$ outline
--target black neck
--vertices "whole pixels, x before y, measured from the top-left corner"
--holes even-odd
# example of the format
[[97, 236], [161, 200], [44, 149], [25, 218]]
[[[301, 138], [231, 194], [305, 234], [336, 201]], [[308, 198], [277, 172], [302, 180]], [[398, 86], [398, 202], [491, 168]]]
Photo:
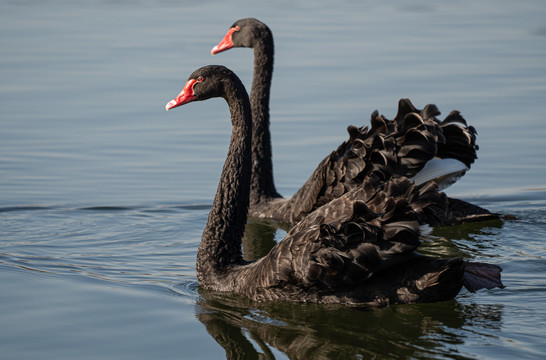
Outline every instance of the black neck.
[[230, 109], [233, 128], [228, 153], [214, 200], [202, 238], [197, 255], [197, 275], [201, 285], [208, 285], [229, 266], [242, 262], [241, 242], [247, 218], [249, 199], [251, 164], [251, 129], [252, 125], [249, 100], [243, 85], [238, 81], [228, 83], [225, 97]]
[[254, 72], [250, 99], [252, 111], [253, 128], [252, 145], [252, 167], [251, 190], [251, 203], [257, 203], [272, 198], [280, 197], [276, 190], [273, 177], [272, 154], [270, 130], [269, 109], [270, 91], [273, 68], [274, 52], [273, 36], [269, 33], [254, 44]]

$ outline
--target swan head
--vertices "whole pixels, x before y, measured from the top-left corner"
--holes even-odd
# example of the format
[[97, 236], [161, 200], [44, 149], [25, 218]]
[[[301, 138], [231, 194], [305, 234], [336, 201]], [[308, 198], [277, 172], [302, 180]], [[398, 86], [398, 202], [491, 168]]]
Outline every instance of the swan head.
[[245, 19], [241, 19], [237, 21], [232, 25], [218, 45], [214, 46], [211, 51], [212, 55], [225, 51], [234, 47], [245, 47], [252, 48], [259, 43], [264, 43], [265, 39], [272, 39], [272, 34], [269, 28], [265, 24], [254, 18], [247, 18]]
[[234, 81], [240, 83], [239, 78], [230, 70], [224, 66], [216, 65], [209, 65], [195, 70], [189, 77], [185, 84], [183, 89], [177, 97], [167, 103], [165, 107], [167, 111], [171, 109], [175, 108], [194, 101], [200, 101], [215, 97], [225, 97], [227, 92], [232, 88], [230, 84]]

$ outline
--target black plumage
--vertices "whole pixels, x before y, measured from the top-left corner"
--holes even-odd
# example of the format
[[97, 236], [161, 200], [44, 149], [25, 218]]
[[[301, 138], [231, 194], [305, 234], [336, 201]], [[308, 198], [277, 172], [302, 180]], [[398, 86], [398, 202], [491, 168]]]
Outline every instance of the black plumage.
[[[445, 197], [433, 184], [418, 188], [404, 177], [391, 178], [387, 181], [374, 177], [367, 177], [357, 186], [306, 216], [291, 229], [285, 238], [272, 248], [267, 255], [253, 262], [243, 261], [241, 243], [246, 222], [250, 197], [251, 149], [252, 124], [249, 99], [239, 78], [224, 66], [207, 66], [195, 71], [190, 77], [182, 93], [167, 105], [168, 109], [190, 102], [216, 97], [225, 97], [230, 109], [233, 129], [228, 153], [213, 203], [197, 254], [197, 275], [200, 285], [210, 290], [238, 293], [256, 301], [280, 300], [323, 303], [362, 303], [377, 306], [399, 303], [439, 301], [453, 298], [465, 284], [472, 291], [482, 288], [502, 287], [499, 266], [476, 263], [469, 265], [461, 259], [438, 259], [417, 255], [415, 251], [419, 245], [420, 217], [424, 210], [435, 206], [441, 208]], [[465, 282], [465, 268], [471, 268], [470, 280]]]
[[[269, 122], [269, 103], [274, 57], [274, 44], [272, 32], [265, 24], [255, 19], [247, 18], [234, 23], [222, 41], [211, 50], [213, 54], [235, 47], [248, 47], [254, 49], [254, 72], [250, 100], [253, 120], [251, 193], [250, 198], [250, 216], [275, 219], [294, 224], [319, 207], [349, 191], [363, 182], [366, 177], [377, 176], [384, 180], [397, 176], [413, 177], [434, 157], [458, 159], [469, 167], [476, 158], [476, 133], [473, 127], [469, 127], [459, 112], [453, 111], [442, 121], [435, 118], [441, 113], [435, 105], [428, 105], [422, 110], [416, 109], [409, 99], [400, 99], [398, 113], [392, 121], [375, 111], [371, 116], [371, 127], [348, 127], [349, 139], [343, 143], [320, 163], [303, 186], [290, 198], [284, 198], [277, 191], [274, 183]], [[487, 210], [460, 200], [447, 198], [445, 212], [425, 221], [432, 225], [446, 225], [469, 221], [483, 220], [499, 217]]]

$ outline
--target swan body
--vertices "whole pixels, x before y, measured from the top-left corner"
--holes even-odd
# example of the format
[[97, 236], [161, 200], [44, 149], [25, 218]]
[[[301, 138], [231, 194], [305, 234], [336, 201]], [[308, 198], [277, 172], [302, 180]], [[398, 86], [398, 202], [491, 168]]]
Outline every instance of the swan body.
[[[294, 224], [316, 209], [361, 184], [365, 177], [378, 176], [384, 180], [397, 176], [404, 176], [414, 180], [419, 185], [431, 181], [437, 182], [441, 188], [449, 186], [467, 171], [476, 158], [475, 129], [467, 124], [458, 111], [452, 111], [442, 122], [435, 117], [441, 113], [435, 105], [427, 105], [422, 111], [415, 108], [409, 99], [400, 99], [397, 116], [392, 121], [375, 111], [371, 116], [371, 127], [348, 127], [349, 139], [343, 143], [320, 163], [304, 185], [290, 198], [284, 198], [276, 191], [273, 175], [271, 142], [269, 127], [269, 100], [274, 58], [274, 44], [272, 32], [265, 24], [255, 19], [250, 18], [239, 20], [233, 24], [220, 43], [210, 51], [213, 55], [234, 47], [248, 47], [254, 49], [254, 72], [250, 99], [253, 123], [252, 151], [252, 164], [250, 216], [275, 219]], [[431, 225], [446, 225], [469, 221], [485, 220], [498, 217], [485, 209], [463, 201], [447, 198], [444, 215], [426, 220]]]
[[196, 270], [200, 285], [209, 290], [237, 293], [256, 301], [284, 301], [327, 303], [353, 303], [380, 306], [396, 303], [441, 301], [453, 298], [464, 285], [472, 292], [482, 288], [503, 287], [500, 278], [500, 266], [467, 262], [460, 259], [438, 259], [417, 255], [415, 251], [419, 245], [420, 214], [441, 207], [444, 194], [437, 192], [436, 185], [429, 183], [419, 188], [402, 176], [385, 182], [376, 177], [364, 178], [362, 183], [305, 217], [290, 230], [284, 239], [274, 246], [267, 255], [253, 262], [243, 261], [241, 243], [247, 218], [251, 189], [250, 175], [252, 170], [252, 120], [248, 95], [238, 77], [224, 66], [207, 66], [194, 71], [179, 96], [167, 104], [167, 110], [195, 101], [205, 100], [214, 97], [223, 97], [229, 106], [232, 124], [231, 141], [211, 210], [198, 249]]

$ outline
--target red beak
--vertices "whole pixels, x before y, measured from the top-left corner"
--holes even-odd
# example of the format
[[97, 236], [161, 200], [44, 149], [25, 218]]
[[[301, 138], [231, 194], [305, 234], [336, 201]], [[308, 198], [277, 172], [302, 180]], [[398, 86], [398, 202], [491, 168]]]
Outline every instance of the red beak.
[[184, 88], [176, 98], [170, 101], [166, 105], [166, 109], [167, 111], [171, 109], [185, 104], [197, 100], [193, 90], [193, 86], [198, 81], [194, 79], [190, 79], [185, 84]]
[[238, 31], [239, 27], [238, 26], [230, 28], [224, 37], [219, 44], [212, 48], [211, 52], [212, 56], [218, 53], [229, 49], [233, 47], [234, 45], [232, 40], [232, 36], [233, 32]]

